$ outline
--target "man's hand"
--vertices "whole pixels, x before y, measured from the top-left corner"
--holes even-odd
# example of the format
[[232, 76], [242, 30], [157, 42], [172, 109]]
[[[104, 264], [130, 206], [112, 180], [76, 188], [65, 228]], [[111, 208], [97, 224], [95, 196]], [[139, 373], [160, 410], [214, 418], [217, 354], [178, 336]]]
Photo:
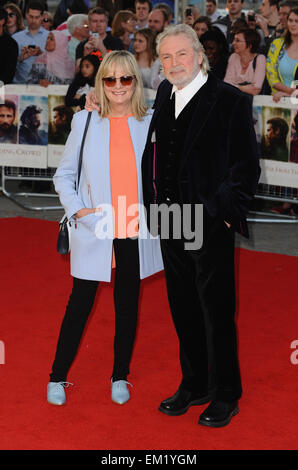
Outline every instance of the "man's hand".
[[190, 26], [192, 26], [194, 22], [194, 15], [192, 14], [187, 16], [186, 15], [184, 22], [186, 24]]
[[106, 53], [107, 52], [102, 39], [100, 36], [97, 37], [93, 36], [92, 35], [88, 42], [92, 45], [94, 50], [98, 50], [102, 53], [103, 57]]
[[30, 49], [34, 52], [32, 52], [32, 56], [37, 56], [43, 53], [42, 52], [42, 51], [39, 46], [34, 47], [36, 48]]
[[94, 91], [90, 91], [86, 96], [86, 99], [85, 108], [88, 112], [93, 111], [95, 110], [99, 112], [100, 110], [100, 108], [98, 100]]
[[[246, 16], [246, 21], [248, 25], [249, 29], [251, 29], [255, 30], [256, 28], [256, 20], [255, 13], [253, 11], [249, 11]], [[249, 17], [252, 17], [253, 15], [254, 19], [249, 19]]]
[[21, 53], [18, 60], [21, 62], [25, 60], [33, 55], [33, 49], [28, 47], [29, 46], [24, 46], [21, 51]]
[[257, 25], [259, 25], [263, 32], [265, 36], [265, 37], [269, 35], [268, 24], [268, 20], [261, 15], [260, 14], [256, 14], [255, 16]]
[[91, 41], [91, 37], [86, 44], [84, 46], [84, 56], [88, 55], [94, 50], [94, 46], [92, 42]]
[[42, 52], [39, 46], [34, 48], [26, 46], [24, 46], [21, 51], [21, 55], [19, 57], [19, 62], [21, 62], [29, 58], [29, 57], [36, 56], [40, 55]]

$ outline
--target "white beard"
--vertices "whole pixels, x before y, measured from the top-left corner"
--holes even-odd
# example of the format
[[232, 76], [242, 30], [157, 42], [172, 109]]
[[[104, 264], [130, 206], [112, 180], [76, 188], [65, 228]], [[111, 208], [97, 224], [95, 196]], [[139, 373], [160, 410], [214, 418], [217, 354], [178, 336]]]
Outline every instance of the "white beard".
[[[179, 88], [183, 88], [186, 86], [196, 77], [200, 70], [200, 67], [198, 63], [196, 58], [194, 62], [194, 66], [191, 74], [189, 75], [186, 74], [180, 78], [172, 78], [170, 74], [170, 72], [166, 77], [169, 82], [173, 85], [177, 86]], [[177, 69], [179, 68], [178, 66]]]

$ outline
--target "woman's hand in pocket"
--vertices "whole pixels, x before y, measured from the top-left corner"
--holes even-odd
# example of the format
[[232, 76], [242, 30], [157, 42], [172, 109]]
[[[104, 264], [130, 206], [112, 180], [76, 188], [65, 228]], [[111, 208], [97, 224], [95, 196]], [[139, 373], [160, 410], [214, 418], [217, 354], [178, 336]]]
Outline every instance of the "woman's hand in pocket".
[[94, 213], [95, 213], [96, 209], [92, 208], [83, 208], [79, 210], [76, 214], [76, 218], [79, 219], [89, 214]]

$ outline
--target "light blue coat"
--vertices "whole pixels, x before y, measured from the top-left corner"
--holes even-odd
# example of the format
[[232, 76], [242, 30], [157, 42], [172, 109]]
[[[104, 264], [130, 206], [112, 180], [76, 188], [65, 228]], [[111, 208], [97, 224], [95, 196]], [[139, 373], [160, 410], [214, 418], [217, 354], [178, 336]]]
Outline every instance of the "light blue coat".
[[[55, 188], [69, 220], [73, 220], [73, 216], [79, 209], [100, 207], [105, 204], [112, 205], [110, 181], [109, 146], [110, 136], [109, 119], [101, 118], [97, 112], [93, 110], [85, 142], [82, 167], [78, 195], [75, 189], [80, 148], [88, 113], [84, 110], [75, 114], [72, 123], [72, 129], [65, 146], [64, 152], [54, 177]], [[113, 241], [112, 237], [100, 239], [96, 236], [96, 225], [105, 214], [104, 212], [92, 213], [78, 219], [76, 224], [72, 222], [70, 242], [71, 275], [81, 279], [104, 281], [109, 282], [111, 278]], [[139, 232], [147, 235], [138, 239], [140, 266], [140, 279], [145, 278], [163, 269], [159, 238], [151, 238], [148, 232], [143, 211], [140, 211], [139, 220]], [[139, 204], [143, 204], [141, 165], [141, 160], [152, 115], [150, 112], [141, 122], [132, 117], [127, 118], [136, 159]]]

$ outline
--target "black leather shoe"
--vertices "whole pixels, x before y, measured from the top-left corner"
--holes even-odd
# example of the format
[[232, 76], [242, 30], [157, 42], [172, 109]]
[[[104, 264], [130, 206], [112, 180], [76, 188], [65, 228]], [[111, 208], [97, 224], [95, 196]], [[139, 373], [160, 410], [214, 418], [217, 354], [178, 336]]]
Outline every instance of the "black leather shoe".
[[211, 427], [221, 427], [225, 426], [230, 423], [232, 417], [236, 415], [239, 411], [238, 404], [238, 400], [230, 403], [217, 400], [213, 400], [210, 404], [206, 409], [200, 416], [199, 420], [199, 424]]
[[212, 398], [212, 394], [206, 395], [199, 395], [196, 393], [188, 391], [184, 389], [178, 389], [178, 391], [171, 397], [161, 402], [161, 403], [158, 409], [162, 412], [168, 415], [173, 416], [177, 416], [186, 413], [190, 406], [201, 405], [208, 403]]

